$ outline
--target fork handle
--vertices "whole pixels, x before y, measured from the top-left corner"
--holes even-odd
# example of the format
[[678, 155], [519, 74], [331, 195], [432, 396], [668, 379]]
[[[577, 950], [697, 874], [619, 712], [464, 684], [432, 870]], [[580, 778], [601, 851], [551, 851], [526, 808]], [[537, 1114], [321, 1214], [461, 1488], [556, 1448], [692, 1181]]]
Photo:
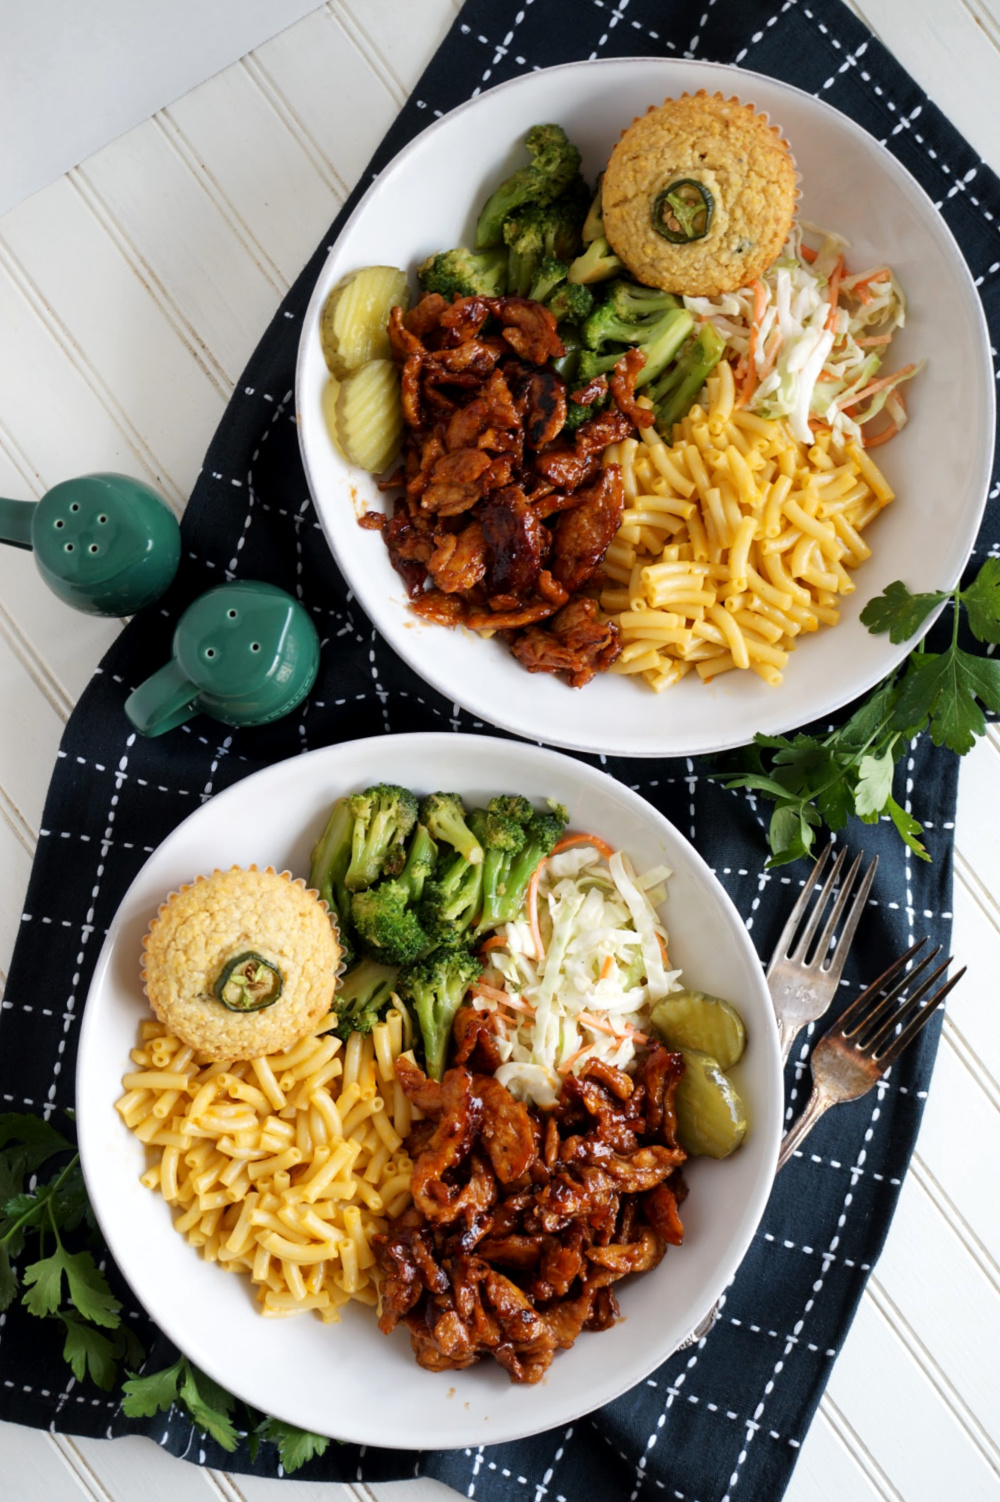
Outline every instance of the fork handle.
[[782, 1168], [808, 1133], [820, 1118], [835, 1102], [832, 1098], [818, 1087], [814, 1086], [810, 1099], [802, 1113], [789, 1130], [782, 1141], [777, 1163], [776, 1172]]
[[796, 1022], [789, 1019], [778, 1017], [777, 1022], [782, 1063], [787, 1064], [795, 1040], [804, 1026], [803, 1022]]

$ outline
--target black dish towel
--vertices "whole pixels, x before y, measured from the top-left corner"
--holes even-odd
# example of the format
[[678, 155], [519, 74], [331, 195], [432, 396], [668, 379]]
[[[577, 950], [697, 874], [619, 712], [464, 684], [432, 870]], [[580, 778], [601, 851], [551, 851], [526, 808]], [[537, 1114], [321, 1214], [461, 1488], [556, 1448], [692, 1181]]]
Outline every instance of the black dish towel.
[[[70, 721], [59, 756], [4, 1006], [0, 1088], [4, 1109], [60, 1114], [72, 1105], [76, 1037], [93, 965], [118, 902], [149, 851], [207, 797], [266, 764], [346, 737], [431, 729], [489, 732], [436, 695], [385, 648], [346, 588], [324, 545], [311, 507], [296, 445], [292, 388], [300, 321], [332, 237], [328, 235], [278, 311], [241, 380], [210, 451], [184, 521], [184, 566], [170, 597], [131, 624], [108, 655]], [[915, 1138], [938, 1039], [932, 1024], [878, 1092], [827, 1117], [778, 1182], [750, 1251], [727, 1297], [719, 1324], [699, 1346], [675, 1355], [636, 1390], [567, 1428], [513, 1444], [447, 1453], [420, 1454], [334, 1445], [296, 1474], [296, 1479], [387, 1481], [428, 1474], [483, 1502], [531, 1497], [570, 1502], [593, 1498], [778, 1499], [886, 1233]], [[437, 113], [530, 68], [609, 54], [691, 57], [747, 66], [816, 93], [883, 140], [922, 184], [952, 228], [978, 282], [1000, 348], [996, 239], [1000, 194], [995, 176], [839, 0], [744, 0], [741, 5], [675, 0], [470, 0], [371, 164], [374, 173]], [[168, 655], [173, 623], [191, 597], [231, 575], [270, 580], [301, 596], [325, 640], [321, 677], [305, 708], [272, 726], [238, 733], [203, 719], [155, 741], [133, 736], [121, 709], [127, 693]], [[933, 865], [913, 861], [886, 824], [863, 830], [865, 848], [883, 859], [848, 971], [845, 1000], [921, 933], [948, 943], [957, 762], [922, 739], [899, 769], [896, 795], [925, 825]], [[247, 1446], [229, 1456], [177, 1411], [143, 1423], [123, 1419], [118, 1397], [75, 1382], [59, 1359], [60, 1337], [14, 1306], [0, 1331], [0, 1418], [97, 1437], [144, 1431], [176, 1455], [228, 1470], [280, 1474], [270, 1445], [251, 1463]], [[761, 817], [744, 794], [724, 793], [699, 763], [616, 760], [605, 769], [643, 793], [691, 837], [725, 884], [766, 957], [803, 875], [801, 866], [766, 877]], [[116, 1288], [155, 1371], [175, 1355], [117, 1279]], [[993, 490], [978, 560], [990, 550], [999, 519]], [[801, 1064], [788, 1080], [801, 1106]]]

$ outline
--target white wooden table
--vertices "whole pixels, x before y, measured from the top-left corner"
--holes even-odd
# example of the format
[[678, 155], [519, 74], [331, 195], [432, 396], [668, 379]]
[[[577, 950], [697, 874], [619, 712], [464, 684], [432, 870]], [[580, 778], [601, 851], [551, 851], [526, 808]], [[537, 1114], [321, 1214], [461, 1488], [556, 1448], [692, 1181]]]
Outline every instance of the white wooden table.
[[[0, 494], [29, 498], [61, 479], [92, 470], [119, 469], [152, 479], [180, 513], [228, 396], [272, 311], [353, 184], [458, 10], [458, 0], [334, 0], [0, 218]], [[950, 1007], [923, 1129], [892, 1230], [799, 1461], [788, 1495], [792, 1502], [976, 1502], [1000, 1498], [1000, 1009], [1000, 735], [993, 729], [964, 763], [956, 834], [955, 949], [970, 968]], [[0, 986], [13, 944], [51, 767], [67, 715], [119, 626], [64, 610], [40, 584], [29, 554], [0, 549]], [[349, 1494], [385, 1502], [443, 1502], [449, 1491], [427, 1480], [371, 1487], [283, 1483], [202, 1471], [174, 1459], [144, 1439], [91, 1442], [0, 1424], [5, 1502], [207, 1502], [211, 1500], [346, 1502]], [[861, 0], [855, 7], [994, 168], [1000, 169], [1000, 0]]]

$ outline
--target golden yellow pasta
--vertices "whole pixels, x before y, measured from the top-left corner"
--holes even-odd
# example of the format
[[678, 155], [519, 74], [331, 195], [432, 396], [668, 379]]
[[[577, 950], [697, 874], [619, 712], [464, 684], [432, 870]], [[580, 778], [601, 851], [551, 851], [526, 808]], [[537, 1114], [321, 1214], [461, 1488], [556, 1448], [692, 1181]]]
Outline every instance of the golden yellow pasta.
[[693, 671], [705, 682], [736, 668], [750, 671], [776, 687], [799, 635], [839, 621], [838, 598], [855, 590], [849, 571], [872, 554], [860, 533], [895, 496], [873, 460], [853, 442], [842, 445], [821, 428], [810, 446], [796, 441], [783, 421], [770, 421], [735, 408], [733, 370], [723, 361], [707, 384], [708, 406], [695, 405], [666, 441], [652, 428], [605, 451], [604, 462], [621, 464], [626, 500], [622, 522], [602, 565], [607, 580], [600, 606], [618, 625], [623, 653], [609, 671], [642, 679], [658, 692]]
[[369, 1038], [354, 1033], [345, 1047], [330, 1031], [337, 1019], [334, 1015], [282, 1053], [240, 1062], [208, 1062], [170, 1033], [161, 1022], [144, 1022], [117, 1110], [151, 1153], [143, 1184], [158, 1191], [177, 1212], [173, 1225], [209, 1260], [251, 1277], [264, 1316], [283, 1317], [312, 1310], [325, 1322], [339, 1321], [339, 1308], [350, 1300], [377, 1305], [376, 1263], [370, 1240], [410, 1203], [412, 1164], [403, 1144], [412, 1122], [418, 1115], [395, 1081], [395, 1060], [412, 1038], [411, 1021], [402, 1006], [392, 1009]]

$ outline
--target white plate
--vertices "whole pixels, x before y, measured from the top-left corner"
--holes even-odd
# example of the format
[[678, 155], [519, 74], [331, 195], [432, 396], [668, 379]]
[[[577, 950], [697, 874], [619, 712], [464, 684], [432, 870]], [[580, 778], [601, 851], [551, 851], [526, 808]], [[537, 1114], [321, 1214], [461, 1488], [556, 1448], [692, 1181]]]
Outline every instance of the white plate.
[[[561, 1424], [614, 1398], [661, 1362], [715, 1301], [741, 1260], [767, 1201], [780, 1136], [783, 1090], [776, 1028], [762, 970], [738, 913], [693, 847], [641, 798], [605, 774], [550, 751], [491, 738], [427, 734], [356, 741], [294, 758], [247, 778], [197, 810], [156, 850], [132, 885], [109, 931], [92, 982], [82, 1027], [77, 1074], [78, 1130], [87, 1188], [110, 1249], [140, 1301], [175, 1344], [209, 1375], [258, 1408], [313, 1431], [368, 1444], [421, 1449], [500, 1442]], [[574, 826], [591, 829], [630, 852], [641, 869], [663, 861], [674, 869], [665, 910], [672, 955], [694, 985], [736, 1001], [746, 1021], [749, 1045], [736, 1073], [752, 1126], [740, 1151], [725, 1163], [699, 1161], [690, 1168], [684, 1246], [671, 1249], [659, 1269], [622, 1287], [623, 1320], [607, 1333], [582, 1335], [572, 1350], [560, 1354], [540, 1387], [515, 1387], [493, 1363], [436, 1376], [416, 1368], [405, 1330], [383, 1338], [370, 1310], [352, 1306], [339, 1326], [325, 1326], [311, 1315], [276, 1322], [259, 1316], [247, 1280], [207, 1263], [172, 1228], [168, 1206], [139, 1183], [146, 1152], [113, 1110], [140, 1021], [149, 1014], [139, 981], [140, 940], [160, 900], [181, 883], [217, 867], [255, 862], [307, 873], [310, 850], [334, 797], [381, 779], [402, 780], [420, 792], [450, 786], [474, 801], [505, 790], [565, 802]]]
[[[300, 446], [319, 518], [338, 563], [375, 625], [399, 655], [447, 698], [509, 731], [556, 745], [623, 755], [693, 755], [746, 743], [756, 730], [776, 734], [830, 713], [875, 684], [903, 658], [907, 647], [870, 635], [858, 620], [862, 606], [888, 583], [901, 577], [914, 591], [951, 588], [972, 548], [984, 506], [993, 456], [994, 385], [985, 320], [969, 272], [951, 234], [923, 191], [891, 154], [845, 116], [811, 96], [758, 74], [711, 64], [669, 60], [598, 60], [529, 73], [474, 99], [427, 128], [380, 174], [333, 246], [304, 320], [297, 373]], [[840, 625], [805, 640], [790, 661], [782, 687], [772, 690], [752, 674], [730, 673], [708, 689], [692, 676], [660, 695], [622, 677], [604, 674], [580, 692], [549, 674], [528, 675], [500, 643], [420, 621], [411, 611], [379, 534], [357, 527], [358, 510], [384, 508], [373, 479], [339, 459], [327, 433], [321, 403], [327, 379], [317, 325], [325, 296], [345, 273], [371, 263], [398, 264], [412, 274], [426, 254], [472, 240], [476, 213], [493, 187], [519, 161], [519, 144], [532, 123], [558, 120], [583, 152], [583, 169], [593, 180], [623, 127], [652, 102], [698, 88], [724, 91], [769, 113], [791, 144], [802, 179], [801, 214], [851, 240], [850, 265], [859, 270], [886, 260], [896, 269], [909, 300], [907, 328], [893, 343], [894, 362], [927, 358], [927, 367], [906, 389], [912, 420], [900, 438], [876, 453], [899, 497], [867, 535], [875, 554], [856, 574], [857, 591], [845, 600]]]

